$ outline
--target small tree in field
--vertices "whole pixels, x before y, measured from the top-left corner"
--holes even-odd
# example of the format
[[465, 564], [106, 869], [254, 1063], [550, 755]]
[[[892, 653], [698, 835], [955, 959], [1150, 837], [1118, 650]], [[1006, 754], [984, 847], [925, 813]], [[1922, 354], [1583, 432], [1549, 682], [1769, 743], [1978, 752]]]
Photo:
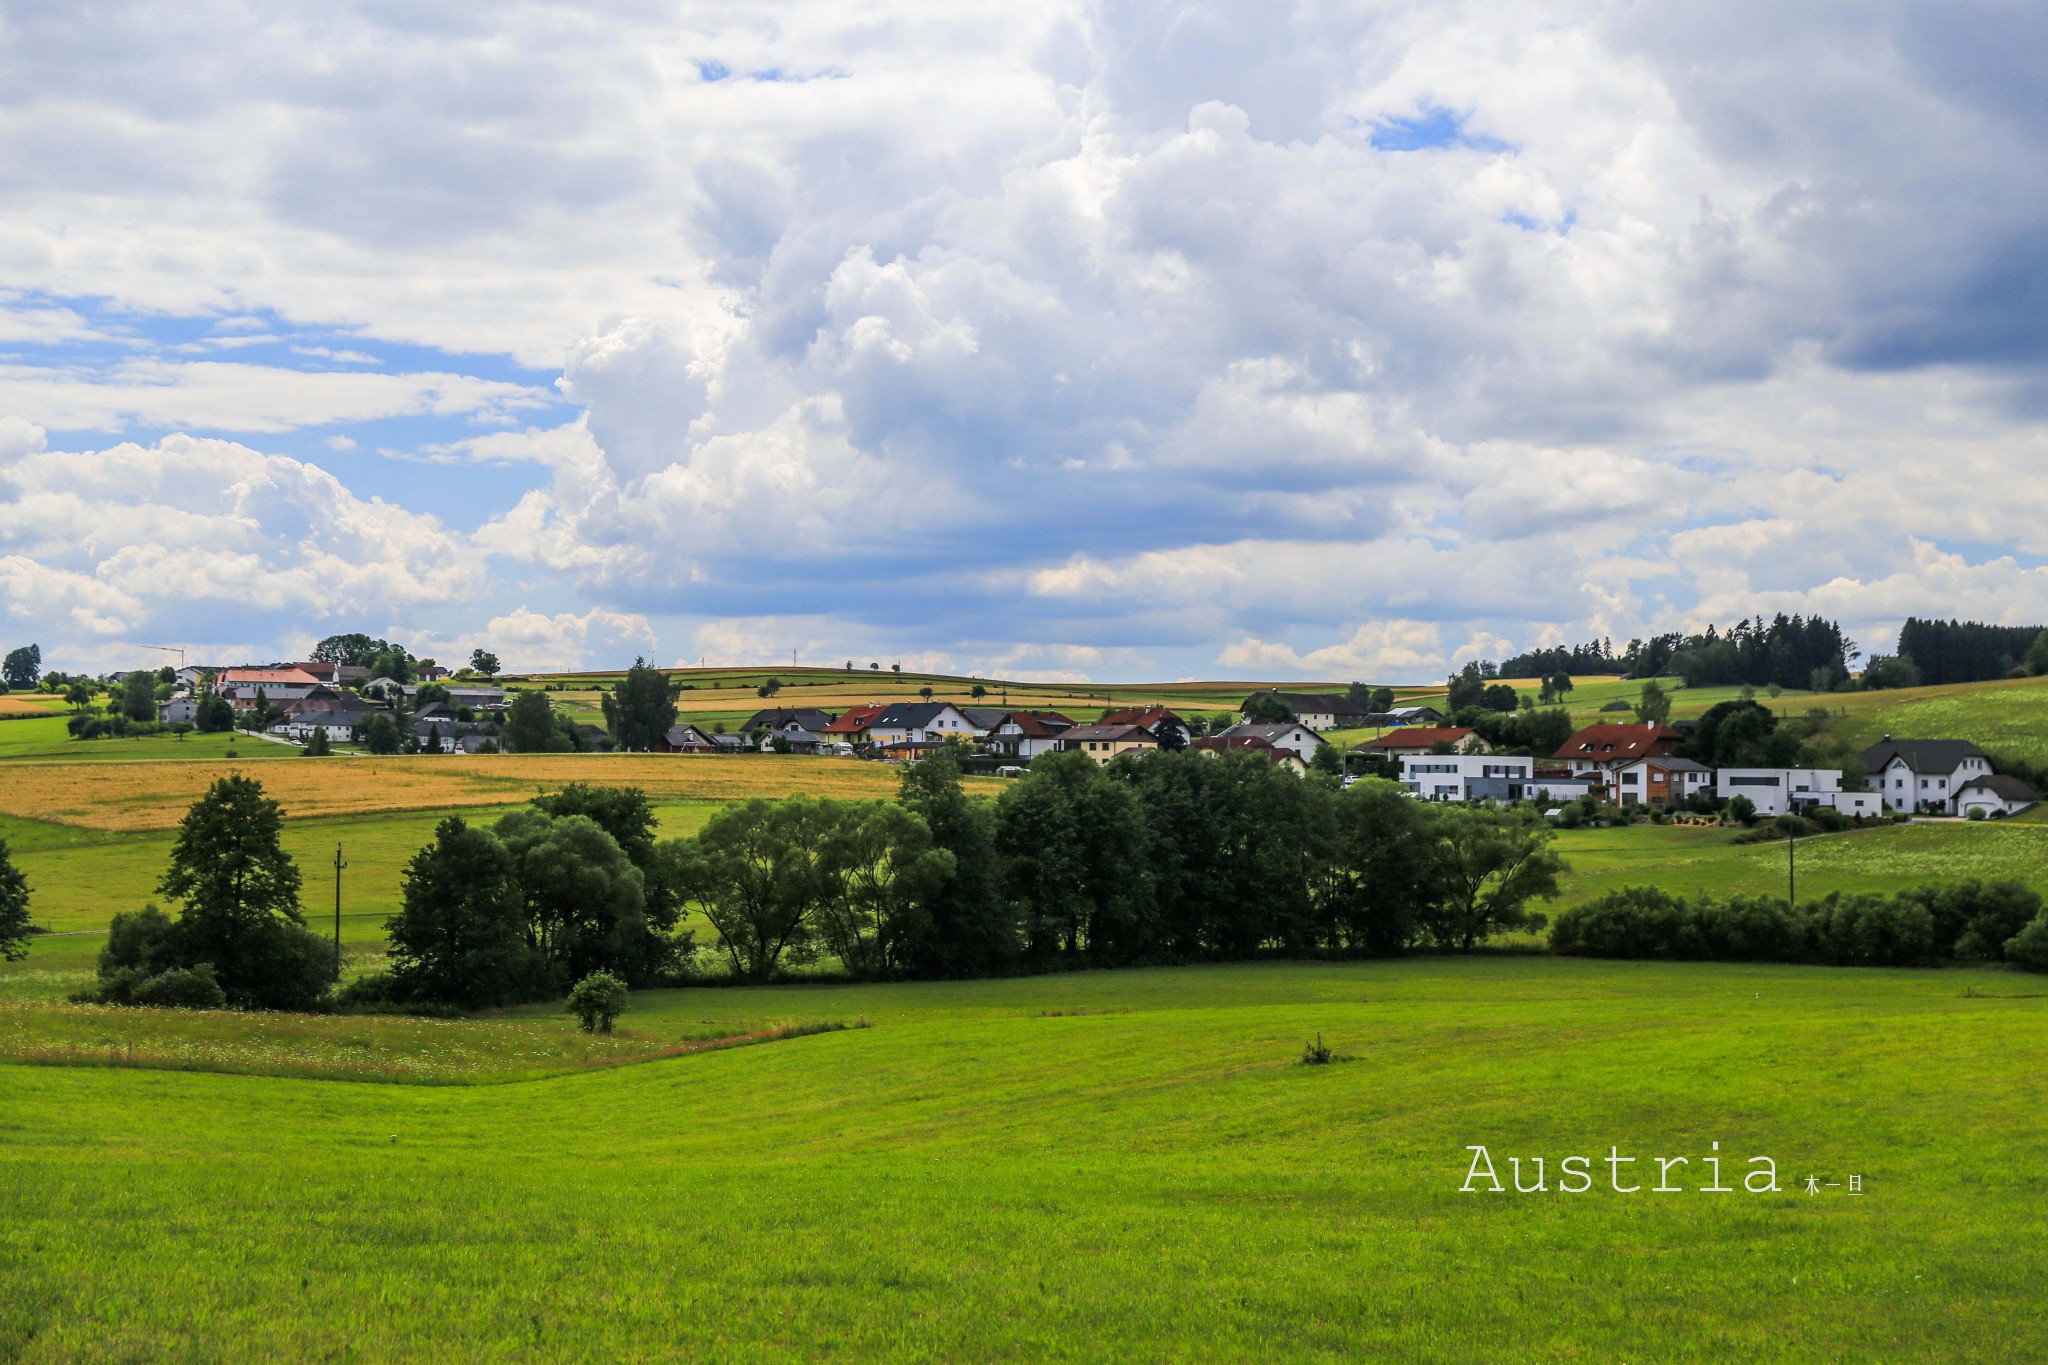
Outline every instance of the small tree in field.
[[302, 756], [329, 756], [333, 752], [326, 728], [322, 726], [314, 729], [302, 752]]
[[26, 956], [30, 926], [29, 915], [30, 889], [25, 877], [14, 865], [6, 842], [0, 839], [0, 960], [19, 960]]
[[612, 973], [600, 971], [586, 976], [573, 987], [568, 998], [568, 1010], [577, 1016], [583, 1031], [610, 1034], [617, 1017], [625, 1011], [629, 994], [626, 984]]

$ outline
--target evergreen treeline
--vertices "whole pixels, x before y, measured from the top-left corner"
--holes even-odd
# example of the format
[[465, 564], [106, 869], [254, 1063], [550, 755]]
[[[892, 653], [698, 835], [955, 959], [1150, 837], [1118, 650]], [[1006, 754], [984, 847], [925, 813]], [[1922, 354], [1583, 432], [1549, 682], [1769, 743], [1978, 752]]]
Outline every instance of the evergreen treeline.
[[2029, 652], [2048, 630], [2041, 626], [2011, 627], [1972, 622], [1908, 619], [1900, 631], [1897, 654], [1911, 661], [1924, 685], [2003, 679], [2028, 666]]
[[1712, 626], [1697, 636], [1675, 632], [1632, 641], [1617, 655], [1608, 641], [1534, 651], [1512, 657], [1498, 667], [1499, 676], [1509, 678], [1549, 677], [1558, 673], [1620, 673], [1633, 679], [1677, 675], [1689, 686], [1742, 684], [1828, 691], [1845, 685], [1858, 650], [1836, 621], [1780, 613], [1767, 622], [1761, 616], [1720, 630]]

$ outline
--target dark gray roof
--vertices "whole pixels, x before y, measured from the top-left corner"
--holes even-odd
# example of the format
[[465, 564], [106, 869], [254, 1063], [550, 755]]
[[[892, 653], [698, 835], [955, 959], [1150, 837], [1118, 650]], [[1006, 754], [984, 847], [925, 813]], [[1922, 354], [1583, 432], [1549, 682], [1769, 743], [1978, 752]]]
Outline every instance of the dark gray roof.
[[1004, 708], [969, 707], [961, 708], [962, 712], [977, 728], [986, 729], [992, 728], [1008, 713]]
[[364, 717], [356, 713], [332, 711], [303, 712], [285, 722], [294, 725], [307, 725], [332, 729], [351, 730], [364, 722]]
[[1865, 751], [1860, 757], [1867, 771], [1875, 772], [1885, 767], [1897, 756], [1903, 756], [1914, 772], [1947, 774], [1954, 772], [1966, 757], [1989, 758], [1986, 752], [1970, 742], [1959, 740], [1897, 740], [1887, 739]]
[[1219, 735], [1232, 737], [1251, 736], [1274, 742], [1298, 729], [1306, 731], [1307, 727], [1297, 722], [1242, 722], [1222, 731]]
[[1369, 714], [1368, 709], [1351, 700], [1349, 696], [1341, 693], [1317, 694], [1268, 691], [1253, 694], [1246, 698], [1240, 709], [1251, 706], [1259, 697], [1273, 697], [1296, 713], [1326, 714], [1362, 718]]
[[2039, 798], [2027, 783], [2020, 779], [2009, 775], [1993, 774], [1972, 779], [1957, 789], [1957, 795], [1978, 788], [1985, 789], [2006, 800], [2027, 803], [2032, 803]]
[[801, 729], [808, 731], [819, 731], [831, 724], [834, 718], [830, 713], [814, 707], [784, 707], [780, 708], [767, 708], [756, 712], [739, 728], [744, 731], [759, 729], [786, 729], [792, 721]]
[[873, 722], [874, 726], [924, 728], [951, 704], [943, 702], [897, 702], [889, 705]]

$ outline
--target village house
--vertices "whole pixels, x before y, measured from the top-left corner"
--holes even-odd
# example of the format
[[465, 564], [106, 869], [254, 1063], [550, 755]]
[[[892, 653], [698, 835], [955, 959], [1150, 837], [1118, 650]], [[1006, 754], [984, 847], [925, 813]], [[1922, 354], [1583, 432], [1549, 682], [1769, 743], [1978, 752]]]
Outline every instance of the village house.
[[1887, 734], [1881, 742], [1864, 751], [1860, 758], [1872, 784], [1881, 795], [1886, 807], [1898, 813], [1956, 814], [1955, 798], [1971, 781], [1993, 775], [1989, 755], [1975, 745], [1963, 740], [1895, 740]]
[[1712, 795], [1714, 787], [1714, 771], [1707, 766], [1680, 757], [1656, 756], [1643, 758], [1614, 769], [1612, 786], [1618, 795], [1617, 804], [1625, 807], [1639, 804], [1667, 807], [1679, 806], [1697, 796]]
[[1516, 803], [1530, 796], [1535, 760], [1525, 757], [1479, 754], [1425, 754], [1407, 754], [1400, 758], [1401, 782], [1419, 799], [1435, 802], [1488, 801], [1498, 803]]
[[870, 729], [889, 709], [887, 705], [876, 703], [866, 703], [850, 707], [835, 720], [828, 724], [821, 733], [832, 742], [859, 744], [868, 741]]
[[1263, 758], [1298, 775], [1305, 775], [1309, 770], [1307, 761], [1291, 749], [1283, 749], [1256, 735], [1219, 735], [1200, 738], [1192, 742], [1191, 750], [1210, 756], [1216, 756], [1227, 753], [1250, 753]]
[[1342, 693], [1312, 694], [1267, 691], [1252, 694], [1241, 704], [1240, 713], [1247, 713], [1263, 699], [1271, 699], [1287, 707], [1298, 722], [1313, 731], [1324, 731], [1339, 728], [1358, 727], [1371, 723], [1365, 718], [1372, 713]]
[[2022, 780], [2008, 775], [1993, 774], [1970, 779], [1956, 792], [1953, 802], [1953, 814], [1967, 818], [1974, 811], [1981, 810], [1987, 818], [2001, 818], [2022, 812], [2034, 805], [2038, 799], [2032, 788]]
[[1602, 799], [1617, 803], [1617, 773], [1647, 757], [1672, 757], [1684, 736], [1671, 727], [1654, 723], [1616, 723], [1591, 725], [1575, 733], [1551, 758], [1567, 764], [1575, 775], [1591, 776]]
[[1312, 759], [1317, 748], [1323, 741], [1305, 725], [1297, 722], [1242, 722], [1219, 733], [1219, 738], [1255, 737], [1263, 740], [1277, 748], [1291, 752], [1306, 762]]
[[1071, 727], [1058, 737], [1057, 746], [1061, 751], [1085, 751], [1096, 763], [1105, 765], [1121, 754], [1159, 748], [1158, 741], [1151, 733], [1138, 726], [1087, 725]]
[[1484, 752], [1488, 747], [1483, 739], [1470, 727], [1411, 726], [1392, 731], [1358, 746], [1355, 752], [1398, 759], [1404, 756], [1429, 753], [1443, 745], [1458, 753]]
[[303, 698], [322, 685], [318, 679], [296, 668], [234, 668], [215, 674], [215, 691], [232, 699], [238, 708], [253, 706], [259, 690], [268, 702], [275, 703], [290, 699]]
[[1837, 796], [1842, 794], [1842, 773], [1837, 770], [1744, 768], [1721, 768], [1717, 774], [1717, 795], [1725, 801], [1741, 795], [1751, 802], [1759, 816], [1773, 817], [1816, 806], [1835, 807]]
[[693, 724], [679, 724], [668, 729], [654, 747], [656, 752], [702, 755], [739, 752], [742, 748], [740, 737], [735, 735], [716, 735]]
[[991, 754], [1028, 760], [1057, 749], [1059, 736], [1073, 727], [1074, 721], [1055, 711], [1010, 711], [1002, 714], [983, 740], [984, 747]]
[[196, 724], [199, 704], [196, 698], [188, 694], [179, 694], [158, 705], [158, 720], [165, 724]]
[[305, 711], [292, 716], [280, 724], [271, 727], [271, 731], [302, 743], [310, 741], [316, 731], [324, 729], [331, 743], [352, 742], [359, 737], [359, 728], [365, 721], [365, 717], [358, 713], [335, 711]]
[[1104, 714], [1095, 724], [1102, 725], [1135, 725], [1152, 734], [1165, 747], [1178, 749], [1187, 747], [1189, 732], [1186, 721], [1170, 709], [1162, 706], [1117, 708]]
[[887, 706], [867, 724], [866, 737], [870, 743], [883, 744], [917, 743], [954, 738], [972, 740], [973, 725], [959, 709], [946, 702], [897, 702]]
[[784, 707], [759, 710], [738, 728], [743, 733], [772, 730], [789, 735], [807, 734], [813, 736], [822, 735], [835, 719], [830, 713], [811, 707]]
[[1382, 712], [1367, 712], [1357, 720], [1358, 727], [1427, 726], [1440, 725], [1445, 718], [1443, 713], [1424, 704], [1393, 708]]

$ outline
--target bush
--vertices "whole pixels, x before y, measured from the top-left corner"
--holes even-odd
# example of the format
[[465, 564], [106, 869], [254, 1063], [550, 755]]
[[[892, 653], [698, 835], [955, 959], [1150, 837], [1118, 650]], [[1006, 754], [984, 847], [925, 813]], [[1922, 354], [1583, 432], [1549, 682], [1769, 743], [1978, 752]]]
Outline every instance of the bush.
[[2006, 961], [2030, 971], [2048, 972], [2048, 911], [2038, 916], [2004, 945], [2003, 952]]
[[134, 985], [131, 992], [131, 1003], [138, 1006], [220, 1009], [226, 1006], [226, 997], [215, 977], [211, 964], [202, 963], [190, 969], [175, 968], [145, 979]]
[[392, 972], [373, 972], [360, 977], [348, 983], [334, 994], [335, 1005], [342, 1007], [370, 1006], [400, 1003], [406, 998], [398, 978]]
[[1884, 966], [1915, 966], [1926, 962], [1935, 956], [1934, 919], [1925, 907], [1908, 898], [1891, 898], [1869, 893], [1845, 896], [1835, 892], [1811, 910], [1817, 951], [1822, 960], [1839, 965]]
[[2042, 897], [2023, 884], [2012, 880], [1988, 882], [1971, 879], [1962, 882], [1918, 887], [1902, 895], [1927, 909], [1933, 920], [1936, 953], [1964, 958], [1995, 961], [2004, 959], [2005, 944], [2042, 911]]
[[573, 987], [568, 998], [568, 1010], [577, 1016], [584, 1032], [612, 1033], [615, 1019], [625, 1011], [629, 994], [625, 982], [609, 972], [601, 971], [586, 976]]
[[1333, 1060], [1332, 1050], [1324, 1044], [1319, 1031], [1314, 1041], [1305, 1045], [1301, 1063], [1305, 1065], [1327, 1065]]
[[1759, 817], [1754, 803], [1747, 796], [1737, 795], [1729, 800], [1725, 808], [1725, 813], [1728, 818], [1745, 825], [1753, 825]]

